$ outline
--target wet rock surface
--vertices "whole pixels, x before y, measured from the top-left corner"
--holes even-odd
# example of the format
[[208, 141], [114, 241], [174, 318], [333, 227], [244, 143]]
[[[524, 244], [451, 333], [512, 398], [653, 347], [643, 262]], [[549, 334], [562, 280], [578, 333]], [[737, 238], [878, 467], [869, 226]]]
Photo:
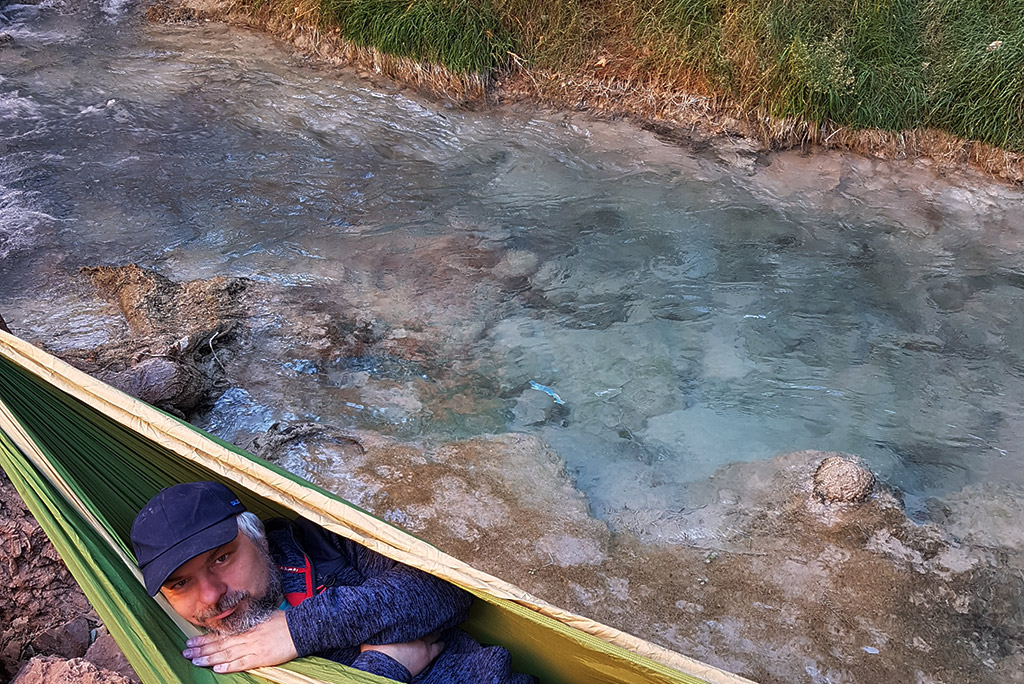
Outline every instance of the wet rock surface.
[[[415, 434], [428, 422], [432, 425], [454, 426], [459, 431], [488, 433], [505, 428], [505, 401], [499, 379], [483, 370], [486, 361], [475, 357], [470, 348], [480, 343], [490, 326], [511, 309], [536, 258], [522, 251], [510, 256], [496, 246], [507, 234], [497, 230], [482, 240], [456, 236], [389, 235], [387, 240], [364, 243], [364, 250], [352, 253], [338, 277], [344, 284], [260, 284], [252, 292], [250, 313], [235, 354], [221, 356], [231, 385], [245, 390], [249, 411], [257, 404], [275, 417], [254, 430], [248, 425], [227, 425], [221, 435], [244, 444], [278, 420], [293, 421], [296, 416], [320, 414], [325, 403], [333, 406], [331, 420], [341, 427], [371, 427], [388, 433]], [[220, 407], [198, 417], [202, 424], [235, 423]]]
[[237, 278], [216, 278], [179, 284], [153, 271], [131, 265], [120, 267], [97, 267], [83, 269], [81, 273], [86, 282], [78, 287], [92, 287], [98, 297], [112, 304], [123, 322], [124, 335], [112, 335], [111, 341], [85, 348], [66, 347], [54, 350], [62, 358], [84, 371], [142, 400], [182, 416], [216, 397], [224, 389], [223, 366], [217, 350], [231, 343], [236, 336], [239, 318], [245, 309], [244, 296], [252, 282]]
[[239, 297], [251, 285], [251, 281], [240, 278], [216, 277], [208, 280], [178, 283], [156, 272], [133, 264], [126, 266], [102, 266], [82, 269], [82, 273], [90, 279], [101, 296], [117, 304], [133, 333], [145, 339], [153, 338], [156, 343], [168, 344], [185, 336], [202, 336], [211, 331], [228, 331], [240, 314]]
[[262, 453], [479, 568], [510, 581], [551, 602], [762, 682], [946, 681], [950, 678], [982, 682], [1003, 682], [1020, 658], [1021, 544], [1009, 529], [968, 542], [960, 526], [971, 527], [969, 506], [944, 506], [947, 526], [909, 521], [898, 498], [882, 487], [857, 506], [822, 499], [815, 491], [814, 474], [828, 453], [808, 451], [782, 455], [770, 461], [729, 466], [695, 487], [693, 507], [671, 516], [636, 510], [632, 526], [619, 519], [617, 533], [593, 517], [558, 456], [533, 436], [503, 435], [432, 447], [400, 443], [373, 433], [339, 431], [306, 422], [271, 435]]
[[532, 435], [508, 434], [432, 446], [404, 443], [370, 431], [340, 430], [309, 422], [276, 427], [253, 444], [257, 454], [331, 489], [352, 502], [434, 544], [443, 540], [445, 550], [464, 560], [486, 555], [490, 572], [513, 565], [531, 569], [553, 566], [565, 571], [599, 564], [605, 559], [611, 537], [608, 526], [590, 515], [585, 497], [576, 490], [561, 458]]
[[[561, 456], [536, 435], [511, 433], [447, 442], [404, 441], [401, 426], [419, 419], [458, 421], [498, 415], [495, 426], [571, 420], [574, 414], [540, 389], [502, 379], [484, 378], [461, 356], [489, 321], [500, 318], [502, 297], [521, 295], [502, 284], [535, 272], [536, 256], [483, 251], [392, 289], [389, 282], [354, 290], [340, 300], [318, 286], [281, 287], [245, 281], [234, 293], [228, 278], [178, 284], [141, 270], [99, 271], [98, 288], [110, 304], [110, 348], [135, 335], [173, 345], [172, 331], [202, 340], [222, 329], [227, 343], [215, 345], [220, 372], [235, 392], [246, 389], [238, 410], [252, 410], [254, 396], [286, 407], [221, 433], [465, 561], [522, 587], [547, 601], [762, 682], [821, 681], [1006, 681], [1020, 659], [1023, 538], [1011, 522], [1023, 515], [1017, 492], [965, 490], [957, 496], [929, 502], [926, 523], [909, 520], [894, 489], [874, 485], [874, 476], [849, 456], [809, 450], [727, 467], [689, 486], [684, 509], [629, 507], [596, 515]], [[382, 430], [365, 429], [355, 420], [328, 425], [308, 410], [314, 390], [331, 394], [330, 402], [374, 414]], [[425, 295], [438, 272], [459, 285], [441, 299]], [[460, 246], [438, 239], [436, 259]], [[54, 625], [48, 624], [24, 638], [27, 645]], [[285, 415], [266, 430], [266, 417]], [[979, 510], [972, 504], [980, 499], [993, 510]], [[221, 413], [236, 412], [229, 401]]]
[[[506, 434], [435, 445], [407, 443], [374, 432], [335, 428], [311, 421], [278, 424], [250, 445], [254, 451], [326, 487], [479, 568], [510, 581], [551, 602], [761, 682], [824, 681], [1014, 681], [1022, 655], [1024, 540], [1010, 521], [1023, 512], [1019, 492], [985, 491], [984, 500], [1005, 513], [1008, 524], [1000, 529], [977, 524], [993, 512], [976, 510], [981, 493], [970, 488], [944, 502], [931, 501], [932, 523], [909, 521], [898, 498], [882, 487], [856, 506], [821, 499], [815, 491], [814, 474], [829, 453], [799, 451], [766, 461], [728, 466], [693, 488], [693, 506], [670, 516], [636, 510], [633, 522], [616, 520], [616, 531], [593, 516], [560, 457], [535, 436]], [[12, 514], [19, 501], [1, 487], [7, 521], [4, 540], [14, 558], [33, 558], [30, 574], [47, 565], [46, 595], [21, 590], [27, 580], [11, 579], [18, 615], [3, 637], [9, 673], [37, 649], [49, 648], [70, 658], [79, 651], [88, 608], [76, 590], [31, 519]], [[65, 671], [94, 676], [73, 662], [41, 671], [49, 678]]]
[[[317, 393], [325, 390], [319, 379], [327, 376], [327, 392], [352, 405], [379, 405], [384, 424], [423, 419], [423, 398], [430, 400], [432, 416], [460, 420], [496, 414], [500, 400], [485, 385], [491, 381], [476, 374], [473, 361], [464, 360], [467, 346], [479, 340], [490, 322], [498, 319], [536, 264], [538, 257], [522, 250], [506, 253], [492, 246], [507, 235], [499, 231], [482, 243], [462, 236], [391, 236], [372, 249], [353, 254], [346, 264], [345, 288], [316, 284], [284, 284], [220, 277], [181, 282], [136, 265], [86, 268], [76, 277], [56, 273], [48, 299], [70, 302], [71, 320], [50, 320], [33, 311], [16, 318], [15, 332], [41, 345], [77, 367], [145, 401], [182, 416], [189, 416], [217, 399], [228, 386], [243, 387], [257, 396], [264, 387], [277, 394], [282, 377], [297, 411], [302, 411], [303, 380], [312, 378]], [[404, 257], [408, 252], [418, 255], [411, 262]]]

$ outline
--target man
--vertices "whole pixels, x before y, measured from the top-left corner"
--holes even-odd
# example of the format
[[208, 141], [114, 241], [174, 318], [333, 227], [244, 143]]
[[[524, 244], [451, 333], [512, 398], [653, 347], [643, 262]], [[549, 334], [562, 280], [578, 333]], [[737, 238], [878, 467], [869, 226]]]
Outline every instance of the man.
[[194, 663], [222, 673], [280, 664], [300, 656], [317, 655], [398, 681], [431, 684], [481, 683], [530, 684], [534, 678], [511, 671], [508, 651], [499, 647], [483, 647], [456, 626], [466, 619], [473, 597], [454, 585], [389, 559], [300, 518], [293, 522], [276, 519], [263, 524], [225, 486], [210, 481], [175, 485], [160, 492], [137, 514], [130, 536], [150, 596], [162, 593], [176, 613], [211, 633], [188, 640], [183, 655]]

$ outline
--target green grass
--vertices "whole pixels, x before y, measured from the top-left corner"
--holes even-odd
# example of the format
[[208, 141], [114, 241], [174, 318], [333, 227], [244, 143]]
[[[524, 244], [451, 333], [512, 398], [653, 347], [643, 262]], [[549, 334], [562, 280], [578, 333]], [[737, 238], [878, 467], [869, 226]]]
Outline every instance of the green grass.
[[828, 122], [854, 128], [901, 130], [930, 126], [1016, 151], [1024, 150], [1024, 0], [663, 0], [649, 5], [657, 16], [647, 15], [640, 40], [657, 41], [656, 25], [677, 37], [677, 51], [668, 58], [699, 73], [711, 91], [723, 93], [775, 115], [800, 117], [819, 123]]
[[830, 121], [858, 128], [871, 127], [896, 130], [918, 126], [923, 109], [924, 85], [922, 76], [923, 50], [920, 39], [922, 19], [918, 0], [833, 0], [828, 6], [809, 0], [791, 4], [776, 0], [766, 8], [775, 17], [765, 48], [778, 51], [781, 66], [776, 86], [779, 95], [772, 100], [770, 108], [780, 114], [804, 116], [816, 121]]
[[943, 0], [930, 3], [929, 22], [926, 28], [930, 53], [927, 122], [970, 138], [981, 139], [1012, 150], [1024, 150], [1024, 0]]
[[728, 48], [724, 38], [726, 31], [723, 25], [729, 7], [728, 0], [661, 0], [638, 7], [633, 31], [635, 52], [643, 56], [643, 67], [670, 80], [683, 79], [707, 83], [715, 90], [724, 90], [733, 80], [735, 66], [727, 56]]
[[595, 10], [595, 3], [585, 3], [580, 0], [494, 0], [493, 5], [502, 23], [514, 37], [520, 57], [528, 60], [534, 66], [551, 69], [572, 70], [582, 65], [592, 53], [597, 50], [601, 41], [604, 27]]
[[332, 28], [338, 28], [343, 36], [360, 45], [372, 47], [389, 54], [437, 63], [457, 73], [487, 72], [507, 64], [514, 47], [511, 33], [502, 27], [489, 3], [475, 0], [322, 0], [321, 7], [323, 21]]
[[930, 126], [1016, 151], [1024, 151], [1024, 0], [320, 0], [321, 23], [357, 43], [395, 55], [438, 63], [457, 73], [495, 71], [517, 62], [570, 74], [605, 62], [613, 63], [616, 74], [728, 97], [757, 112], [855, 128], [875, 128], [895, 131]]

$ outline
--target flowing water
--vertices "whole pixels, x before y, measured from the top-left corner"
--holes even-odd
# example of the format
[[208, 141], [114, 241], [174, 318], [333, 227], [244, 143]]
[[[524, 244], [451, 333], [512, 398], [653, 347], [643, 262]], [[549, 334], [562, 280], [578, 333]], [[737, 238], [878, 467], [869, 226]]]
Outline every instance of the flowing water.
[[[417, 319], [449, 343], [433, 365], [392, 358], [322, 359], [269, 347], [252, 360], [253, 372], [196, 420], [231, 440], [254, 434], [283, 418], [311, 419], [386, 432], [403, 439], [451, 439], [512, 430], [538, 433], [563, 456], [596, 515], [611, 519], [622, 510], [685, 508], [687, 488], [730, 462], [758, 460], [801, 448], [859, 453], [883, 480], [901, 489], [914, 516], [926, 500], [977, 482], [1024, 483], [1021, 410], [1024, 399], [1024, 225], [1020, 191], [966, 177], [945, 179], [909, 163], [886, 165], [833, 156], [773, 158], [685, 150], [627, 125], [510, 110], [469, 112], [308, 63], [262, 37], [214, 24], [190, 28], [144, 24], [132, 2], [49, 2], [7, 5], [0, 16], [0, 310], [26, 336], [60, 333], [51, 346], [82, 346], [103, 341], [102, 313], [73, 298], [52, 301], [53, 283], [87, 265], [137, 263], [179, 280], [231, 274], [316, 294], [319, 302], [359, 302], [386, 324]], [[444, 412], [429, 402], [458, 396], [461, 410]]]

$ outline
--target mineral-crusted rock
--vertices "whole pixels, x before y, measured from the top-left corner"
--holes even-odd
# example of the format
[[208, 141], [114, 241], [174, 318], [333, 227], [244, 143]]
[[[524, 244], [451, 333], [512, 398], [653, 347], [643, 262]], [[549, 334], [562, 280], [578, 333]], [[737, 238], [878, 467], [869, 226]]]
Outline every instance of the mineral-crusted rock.
[[[396, 523], [461, 558], [476, 556], [482, 546], [488, 549], [485, 559], [477, 559], [481, 569], [497, 573], [513, 570], [513, 575], [540, 567], [592, 566], [605, 561], [611, 537], [606, 524], [592, 517], [586, 497], [576, 489], [561, 457], [534, 436], [520, 434], [502, 434], [435, 446], [403, 443], [369, 431], [341, 430], [314, 423], [279, 424], [251, 445], [256, 453], [318, 483], [391, 522]], [[563, 578], [573, 574], [562, 571]]]
[[822, 460], [813, 477], [813, 492], [824, 502], [861, 502], [871, 494], [876, 479], [871, 472], [852, 457], [836, 454]]
[[194, 26], [202, 22], [210, 20], [209, 13], [203, 10], [190, 7], [181, 7], [169, 2], [159, 2], [146, 10], [146, 20], [171, 24], [182, 24]]
[[153, 271], [132, 264], [118, 267], [101, 266], [82, 269], [82, 273], [89, 276], [100, 294], [118, 305], [133, 332], [140, 336], [168, 338], [171, 342], [198, 333], [202, 336], [212, 334], [234, 322], [239, 314], [238, 299], [252, 283], [244, 278], [222, 277], [178, 283]]

